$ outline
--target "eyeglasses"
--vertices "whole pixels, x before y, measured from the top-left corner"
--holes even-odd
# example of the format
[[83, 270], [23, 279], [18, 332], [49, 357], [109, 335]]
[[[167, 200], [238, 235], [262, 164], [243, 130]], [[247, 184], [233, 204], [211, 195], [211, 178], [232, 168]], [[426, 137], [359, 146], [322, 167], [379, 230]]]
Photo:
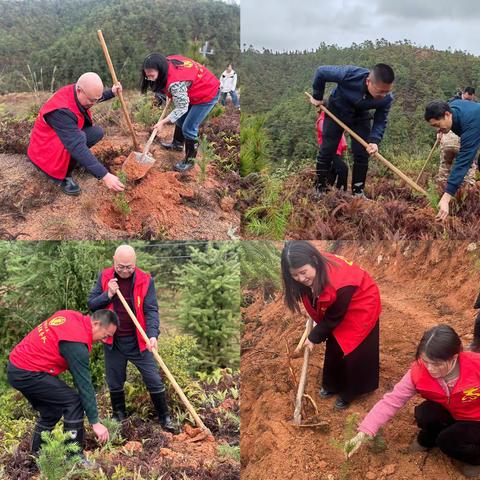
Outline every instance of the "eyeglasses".
[[124, 271], [131, 271], [135, 270], [135, 266], [116, 265], [115, 265], [115, 269], [117, 270]]
[[77, 89], [81, 91], [85, 96], [89, 102], [95, 104], [99, 102], [103, 97], [103, 94], [101, 97], [97, 98], [90, 98], [87, 94], [83, 88], [78, 85], [77, 84]]

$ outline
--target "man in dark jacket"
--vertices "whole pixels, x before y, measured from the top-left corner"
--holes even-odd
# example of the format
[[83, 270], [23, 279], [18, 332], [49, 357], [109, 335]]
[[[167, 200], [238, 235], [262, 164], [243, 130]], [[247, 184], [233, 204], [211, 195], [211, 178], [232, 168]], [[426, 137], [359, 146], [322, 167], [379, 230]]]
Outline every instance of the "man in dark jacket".
[[476, 154], [480, 146], [480, 104], [471, 101], [461, 100], [455, 100], [450, 103], [443, 101], [435, 101], [431, 102], [426, 106], [425, 115], [425, 120], [432, 126], [436, 128], [438, 132], [447, 133], [451, 131], [460, 137], [460, 149], [456, 157], [449, 177], [447, 183], [445, 191], [439, 203], [439, 211], [436, 218], [443, 221], [449, 216], [449, 203], [456, 193], [462, 183], [467, 172], [475, 159]]
[[[132, 246], [122, 245], [116, 249], [113, 259], [114, 266], [103, 270], [98, 277], [98, 281], [88, 297], [88, 305], [91, 310], [106, 308], [115, 311], [119, 318], [119, 327], [113, 338], [106, 341], [104, 347], [106, 376], [110, 394], [114, 419], [121, 421], [126, 418], [126, 411], [124, 387], [126, 376], [127, 362], [131, 361], [140, 372], [151, 397], [162, 428], [169, 431], [175, 431], [175, 427], [170, 417], [166, 397], [165, 387], [153, 357], [152, 350], [158, 348], [157, 339], [159, 332], [159, 319], [157, 299], [153, 277], [136, 267], [136, 255]], [[117, 291], [121, 292], [149, 339], [149, 343], [145, 342], [117, 295]]]
[[[387, 123], [387, 117], [393, 101], [392, 89], [394, 80], [394, 73], [391, 67], [385, 64], [378, 64], [371, 70], [354, 66], [322, 66], [317, 69], [313, 83], [313, 90], [311, 102], [316, 106], [323, 104], [326, 82], [333, 82], [337, 84], [330, 96], [328, 103], [329, 110], [369, 143], [367, 150], [352, 138], [352, 150], [354, 162], [352, 176], [352, 192], [355, 196], [364, 197], [364, 190], [368, 167], [369, 156], [378, 151], [378, 145], [383, 137]], [[317, 157], [317, 171], [316, 188], [319, 193], [325, 192], [327, 188], [327, 179], [337, 147], [344, 130], [330, 118], [326, 116], [323, 128], [323, 142]], [[374, 111], [372, 124], [371, 110]]]
[[[64, 418], [64, 430], [70, 434], [72, 442], [76, 442], [80, 448], [80, 456], [83, 457], [84, 427], [84, 411], [86, 413], [90, 424], [99, 441], [106, 442], [109, 438], [109, 431], [99, 420], [97, 405], [89, 367], [89, 353], [94, 342], [103, 341], [114, 334], [119, 323], [116, 314], [108, 310], [99, 310], [90, 317], [72, 310], [63, 310], [57, 312], [30, 332], [10, 353], [7, 373], [8, 383], [23, 394], [39, 414], [33, 435], [31, 449], [33, 454], [37, 455], [42, 443], [41, 435], [42, 431], [51, 431], [62, 417]], [[71, 372], [77, 391], [58, 378], [58, 375], [67, 369]]]
[[77, 164], [83, 167], [98, 180], [102, 180], [107, 187], [119, 192], [125, 188], [118, 177], [108, 172], [105, 166], [99, 162], [89, 149], [103, 138], [103, 131], [101, 127], [93, 124], [90, 108], [99, 102], [111, 99], [122, 89], [120, 84], [115, 85], [109, 90], [103, 90], [103, 82], [95, 72], [87, 72], [79, 77], [76, 83], [61, 88], [50, 97], [40, 110], [32, 131], [27, 154], [30, 160], [53, 181], [62, 187], [63, 192], [69, 195], [78, 195], [81, 191], [80, 186], [73, 180], [72, 173]]

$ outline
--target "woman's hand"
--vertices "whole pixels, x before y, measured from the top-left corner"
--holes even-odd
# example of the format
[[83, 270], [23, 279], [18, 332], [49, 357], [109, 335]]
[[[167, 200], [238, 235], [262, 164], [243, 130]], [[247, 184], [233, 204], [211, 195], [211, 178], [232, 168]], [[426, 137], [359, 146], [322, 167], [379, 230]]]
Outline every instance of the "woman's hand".
[[311, 352], [312, 351], [315, 344], [313, 343], [307, 338], [304, 343], [303, 346], [304, 348], [308, 348]]
[[364, 441], [367, 436], [367, 434], [363, 432], [359, 432], [356, 436], [346, 442], [345, 441], [344, 450], [345, 458], [350, 458], [360, 447]]
[[167, 118], [163, 118], [165, 119], [160, 120], [154, 125], [154, 129], [157, 129], [157, 135], [160, 134], [163, 128], [169, 121]]

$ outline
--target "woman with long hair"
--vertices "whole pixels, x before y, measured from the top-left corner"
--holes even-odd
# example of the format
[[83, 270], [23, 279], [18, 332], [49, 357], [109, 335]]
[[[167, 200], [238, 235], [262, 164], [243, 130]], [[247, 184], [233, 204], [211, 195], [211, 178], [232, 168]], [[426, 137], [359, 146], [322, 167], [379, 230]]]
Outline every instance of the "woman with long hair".
[[308, 241], [291, 241], [286, 243], [281, 256], [281, 265], [284, 289], [285, 301], [290, 311], [300, 313], [300, 302], [304, 305], [307, 312], [316, 324], [305, 342], [305, 347], [312, 349], [314, 345], [326, 341], [326, 346], [322, 381], [321, 398], [328, 398], [335, 394], [339, 395], [334, 406], [338, 409], [346, 409], [357, 396], [371, 392], [378, 388], [379, 374], [379, 316], [381, 311], [380, 294], [377, 286], [369, 274], [353, 263], [340, 257], [328, 253], [320, 252]]
[[192, 168], [197, 154], [198, 142], [198, 130], [200, 125], [218, 101], [219, 95], [220, 82], [213, 73], [204, 66], [189, 58], [178, 55], [165, 56], [157, 53], [152, 53], [146, 57], [142, 65], [141, 76], [141, 92], [145, 93], [150, 89], [157, 95], [165, 95], [173, 100], [174, 110], [167, 116], [155, 125], [160, 135], [164, 126], [169, 123], [176, 124], [172, 143], [162, 143], [163, 148], [180, 151], [185, 148], [185, 157], [183, 161], [176, 164], [174, 168], [178, 171], [183, 172]]

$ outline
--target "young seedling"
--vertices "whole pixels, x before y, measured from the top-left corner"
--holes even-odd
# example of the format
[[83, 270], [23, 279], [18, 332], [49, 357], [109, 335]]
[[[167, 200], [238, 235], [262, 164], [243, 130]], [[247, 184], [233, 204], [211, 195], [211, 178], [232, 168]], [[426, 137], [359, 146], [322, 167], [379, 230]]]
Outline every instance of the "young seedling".
[[[113, 199], [113, 202], [122, 215], [126, 216], [131, 213], [131, 208], [126, 198], [125, 191], [123, 191], [116, 194]], [[123, 184], [127, 187], [127, 176], [125, 172], [121, 171], [118, 173], [118, 177]]]
[[338, 440], [333, 440], [332, 443], [333, 445], [341, 450], [344, 460], [341, 465], [339, 479], [344, 480], [348, 480], [350, 477], [351, 464], [351, 460], [347, 455], [353, 450], [353, 445], [347, 445], [345, 448], [345, 442], [353, 437], [357, 432], [358, 418], [358, 414], [354, 413], [347, 416], [343, 432], [342, 439]]

